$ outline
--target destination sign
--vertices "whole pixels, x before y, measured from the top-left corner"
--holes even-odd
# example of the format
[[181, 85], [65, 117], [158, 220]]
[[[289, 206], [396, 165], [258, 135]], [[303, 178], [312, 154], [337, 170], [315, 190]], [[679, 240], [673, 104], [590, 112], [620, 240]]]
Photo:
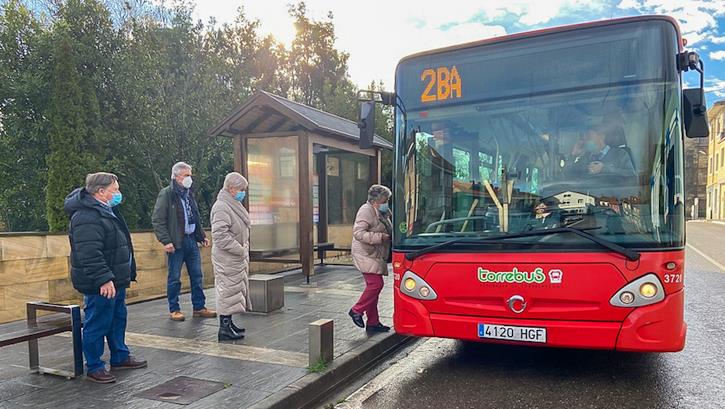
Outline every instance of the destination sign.
[[396, 92], [401, 98], [407, 112], [424, 111], [439, 107], [469, 104], [480, 104], [483, 110], [485, 104], [518, 103], [523, 100], [565, 93], [593, 92], [667, 80], [666, 71], [675, 63], [674, 56], [663, 54], [662, 41], [673, 41], [673, 29], [670, 23], [656, 21], [588, 29], [588, 35], [575, 35], [569, 32], [444, 51], [432, 54], [425, 54], [404, 60], [396, 70]]
[[455, 65], [451, 67], [439, 67], [435, 69], [427, 69], [423, 71], [420, 77], [421, 81], [425, 84], [424, 89], [420, 97], [421, 102], [425, 103], [437, 101], [444, 101], [450, 99], [461, 98], [462, 94], [462, 80]]

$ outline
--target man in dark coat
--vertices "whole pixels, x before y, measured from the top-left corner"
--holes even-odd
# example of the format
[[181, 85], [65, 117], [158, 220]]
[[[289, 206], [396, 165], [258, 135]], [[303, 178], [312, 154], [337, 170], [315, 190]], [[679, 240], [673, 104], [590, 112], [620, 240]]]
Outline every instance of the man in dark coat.
[[636, 174], [632, 161], [629, 154], [625, 148], [621, 146], [612, 146], [608, 144], [606, 135], [608, 130], [606, 126], [599, 126], [588, 131], [578, 142], [573, 148], [572, 155], [575, 159], [569, 173], [573, 176], [594, 176], [598, 175], [607, 176], [616, 176], [627, 178], [635, 176]]
[[106, 370], [105, 363], [101, 358], [104, 351], [104, 337], [109, 345], [111, 370], [145, 368], [148, 362], [132, 357], [125, 342], [125, 334], [127, 321], [126, 290], [136, 278], [136, 268], [130, 233], [124, 220], [116, 207], [122, 200], [117, 177], [109, 173], [100, 172], [87, 175], [85, 187], [74, 190], [65, 199], [64, 208], [71, 218], [69, 234], [71, 253], [71, 279], [75, 288], [84, 295], [83, 349], [87, 368], [87, 379], [100, 383], [115, 383], [115, 377]]
[[205, 296], [203, 290], [203, 274], [201, 268], [201, 257], [198, 245], [209, 246], [209, 241], [206, 237], [203, 228], [197, 205], [191, 189], [192, 183], [192, 167], [184, 162], [177, 162], [172, 169], [172, 179], [170, 185], [160, 191], [153, 211], [152, 222], [157, 239], [161, 242], [168, 256], [167, 296], [171, 321], [184, 321], [185, 317], [180, 310], [179, 297], [181, 286], [180, 278], [182, 265], [186, 264], [191, 286], [191, 296], [193, 308], [193, 317], [212, 318], [216, 317], [216, 312], [205, 307]]

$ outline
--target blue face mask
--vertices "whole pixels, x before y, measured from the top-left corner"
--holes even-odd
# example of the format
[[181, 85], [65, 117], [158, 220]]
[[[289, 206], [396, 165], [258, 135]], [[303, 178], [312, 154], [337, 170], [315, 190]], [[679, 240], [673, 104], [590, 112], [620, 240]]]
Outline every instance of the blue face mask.
[[122, 200], [123, 197], [121, 192], [115, 192], [117, 193], [113, 193], [113, 195], [111, 199], [108, 203], [108, 204], [110, 207], [114, 207], [120, 204]]
[[246, 192], [245, 191], [241, 191], [236, 193], [235, 198], [238, 201], [243, 201], [246, 196]]
[[379, 211], [383, 213], [387, 213], [389, 210], [389, 205], [388, 203], [384, 203], [380, 205], [379, 210]]
[[600, 150], [598, 145], [594, 142], [590, 140], [585, 142], [584, 147], [586, 151], [592, 153], [596, 153]]

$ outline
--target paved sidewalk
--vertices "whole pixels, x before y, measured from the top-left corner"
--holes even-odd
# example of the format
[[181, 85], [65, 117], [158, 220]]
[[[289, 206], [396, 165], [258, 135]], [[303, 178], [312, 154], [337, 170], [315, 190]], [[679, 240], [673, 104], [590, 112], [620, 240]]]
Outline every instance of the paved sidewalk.
[[[251, 314], [235, 317], [235, 323], [246, 327], [247, 337], [241, 341], [219, 344], [217, 340], [218, 319], [191, 318], [190, 294], [182, 295], [182, 310], [187, 316], [186, 322], [173, 322], [168, 319], [166, 299], [145, 302], [129, 306], [127, 341], [133, 353], [148, 360], [149, 368], [115, 373], [119, 380], [115, 384], [99, 385], [83, 379], [67, 380], [51, 376], [30, 374], [27, 368], [28, 352], [26, 343], [0, 348], [0, 408], [104, 408], [119, 407], [142, 408], [180, 408], [180, 405], [135, 397], [138, 393], [179, 376], [183, 376], [225, 383], [224, 389], [191, 404], [186, 408], [203, 408], [220, 407], [237, 408], [287, 405], [302, 395], [309, 398], [311, 388], [329, 388], [320, 384], [324, 376], [308, 373], [308, 324], [319, 319], [335, 319], [334, 342], [335, 360], [330, 371], [341, 377], [339, 362], [351, 367], [354, 360], [362, 355], [367, 360], [402, 341], [402, 337], [390, 334], [369, 335], [351, 322], [347, 312], [364, 287], [362, 276], [351, 267], [326, 266], [318, 268], [308, 287], [300, 274], [285, 277], [285, 308], [269, 314]], [[69, 368], [71, 360], [70, 337], [58, 335], [40, 340], [41, 366]], [[392, 277], [386, 277], [386, 284], [380, 299], [380, 311], [383, 322], [390, 324], [392, 320]], [[214, 307], [214, 290], [206, 290], [208, 307]], [[0, 325], [0, 332], [11, 324]]]
[[725, 220], [713, 219], [705, 219], [699, 218], [701, 219], [697, 219], [687, 220], [688, 223], [709, 223], [721, 225], [725, 225]]

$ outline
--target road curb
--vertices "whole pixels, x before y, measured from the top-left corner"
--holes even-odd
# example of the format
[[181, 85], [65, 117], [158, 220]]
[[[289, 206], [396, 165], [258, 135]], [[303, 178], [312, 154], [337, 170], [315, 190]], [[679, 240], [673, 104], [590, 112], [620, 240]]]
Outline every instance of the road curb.
[[376, 363], [399, 347], [413, 339], [414, 338], [392, 333], [375, 335], [358, 347], [334, 360], [330, 368], [322, 373], [310, 373], [263, 400], [250, 407], [254, 409], [276, 409], [305, 408], [317, 402], [337, 387], [345, 383], [355, 376], [366, 371]]

